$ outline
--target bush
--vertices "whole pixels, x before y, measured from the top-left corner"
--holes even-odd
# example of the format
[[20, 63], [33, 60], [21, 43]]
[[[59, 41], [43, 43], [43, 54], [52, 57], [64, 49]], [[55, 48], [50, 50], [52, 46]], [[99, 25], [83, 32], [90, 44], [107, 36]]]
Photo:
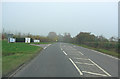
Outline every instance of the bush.
[[108, 50], [117, 51], [118, 49], [118, 44], [120, 48], [120, 44], [119, 44], [115, 42], [87, 42], [85, 43], [84, 44], [91, 47], [104, 49]]

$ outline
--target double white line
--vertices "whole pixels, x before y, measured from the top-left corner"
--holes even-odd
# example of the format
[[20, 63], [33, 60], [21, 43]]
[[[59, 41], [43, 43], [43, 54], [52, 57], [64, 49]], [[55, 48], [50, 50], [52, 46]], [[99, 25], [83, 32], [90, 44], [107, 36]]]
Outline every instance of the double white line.
[[[82, 74], [83, 76], [83, 74], [77, 66], [70, 57], [69, 59], [75, 67], [81, 76]], [[68, 54], [64, 51], [63, 51], [62, 47], [61, 49], [66, 56]]]
[[90, 59], [89, 60], [101, 70], [106, 74], [109, 76], [112, 76], [110, 74], [103, 69]]
[[[76, 68], [80, 75], [83, 75], [83, 73], [93, 74], [93, 75], [99, 75], [99, 76], [110, 76], [111, 77], [111, 75], [94, 62], [91, 59], [77, 58], [76, 59], [83, 59], [83, 60], [88, 60], [94, 64], [88, 64], [88, 65], [94, 65], [97, 66], [100, 70], [102, 70], [105, 74], [99, 74], [100, 73], [88, 72], [88, 71], [82, 71], [77, 67], [77, 65], [75, 64], [71, 58], [68, 59], [70, 60], [75, 67]], [[62, 51], [63, 51], [63, 53], [66, 55], [68, 54], [61, 48]], [[81, 55], [85, 55], [83, 53], [79, 52]], [[80, 63], [80, 64], [83, 64], [83, 63]], [[84, 63], [84, 64], [87, 64], [87, 63]], [[79, 63], [79, 62], [76, 62]], [[82, 73], [82, 72], [84, 72]], [[106, 74], [106, 75], [105, 75]]]
[[70, 57], [69, 59], [75, 67], [81, 76], [82, 74], [83, 76], [83, 74], [77, 66]]

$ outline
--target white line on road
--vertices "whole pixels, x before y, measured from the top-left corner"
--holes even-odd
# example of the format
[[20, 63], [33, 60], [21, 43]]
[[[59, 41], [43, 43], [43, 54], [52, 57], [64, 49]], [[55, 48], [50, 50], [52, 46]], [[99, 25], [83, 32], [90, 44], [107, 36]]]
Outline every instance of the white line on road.
[[45, 49], [52, 44], [49, 44], [45, 47], [43, 48]]
[[[85, 55], [79, 51], [78, 51], [81, 55]], [[77, 49], [73, 48], [72, 49], [72, 50], [76, 50], [77, 52]]]
[[93, 50], [90, 51], [93, 51], [106, 56], [119, 60], [120, 60], [120, 59], [117, 58], [110, 55], [104, 54], [104, 53]]
[[64, 51], [63, 51], [66, 56], [68, 54]]
[[88, 60], [90, 59], [82, 58], [74, 58], [77, 59]]
[[89, 65], [93, 65], [95, 64], [86, 63], [76, 62], [74, 63], [81, 64]]
[[111, 75], [99, 66], [90, 59], [89, 60], [94, 64], [105, 73], [109, 76], [111, 76]]
[[68, 55], [80, 55], [77, 53], [71, 53]]
[[63, 50], [62, 47], [61, 50]]
[[94, 75], [104, 76], [108, 76], [106, 75], [97, 73], [85, 71], [82, 71], [82, 72]]
[[70, 57], [69, 59], [78, 71], [80, 75], [84, 75], [83, 74], [77, 66]]
[[44, 49], [48, 48], [46, 47], [48, 46], [44, 47]]
[[52, 45], [50, 44], [46, 45], [48, 46]]
[[83, 53], [79, 52], [81, 55], [85, 55]]

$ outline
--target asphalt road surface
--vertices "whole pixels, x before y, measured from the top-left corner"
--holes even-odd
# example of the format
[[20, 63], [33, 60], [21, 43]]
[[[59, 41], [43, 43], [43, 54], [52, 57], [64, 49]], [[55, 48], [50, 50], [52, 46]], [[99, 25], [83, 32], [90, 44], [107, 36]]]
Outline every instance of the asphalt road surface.
[[37, 45], [44, 48], [35, 58], [26, 65], [20, 69], [16, 72], [14, 73], [14, 77], [118, 77], [118, 59], [114, 57], [104, 54], [101, 53], [93, 50], [70, 44], [64, 43], [54, 43], [56, 44], [41, 45]]

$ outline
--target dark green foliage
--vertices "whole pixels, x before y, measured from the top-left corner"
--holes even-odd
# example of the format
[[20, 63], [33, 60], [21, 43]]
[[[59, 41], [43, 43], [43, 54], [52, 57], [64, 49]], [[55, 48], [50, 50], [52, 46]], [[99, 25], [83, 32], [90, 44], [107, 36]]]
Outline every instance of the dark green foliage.
[[76, 37], [77, 40], [79, 44], [85, 44], [87, 42], [91, 42], [95, 41], [95, 36], [90, 33], [84, 32], [80, 32]]

